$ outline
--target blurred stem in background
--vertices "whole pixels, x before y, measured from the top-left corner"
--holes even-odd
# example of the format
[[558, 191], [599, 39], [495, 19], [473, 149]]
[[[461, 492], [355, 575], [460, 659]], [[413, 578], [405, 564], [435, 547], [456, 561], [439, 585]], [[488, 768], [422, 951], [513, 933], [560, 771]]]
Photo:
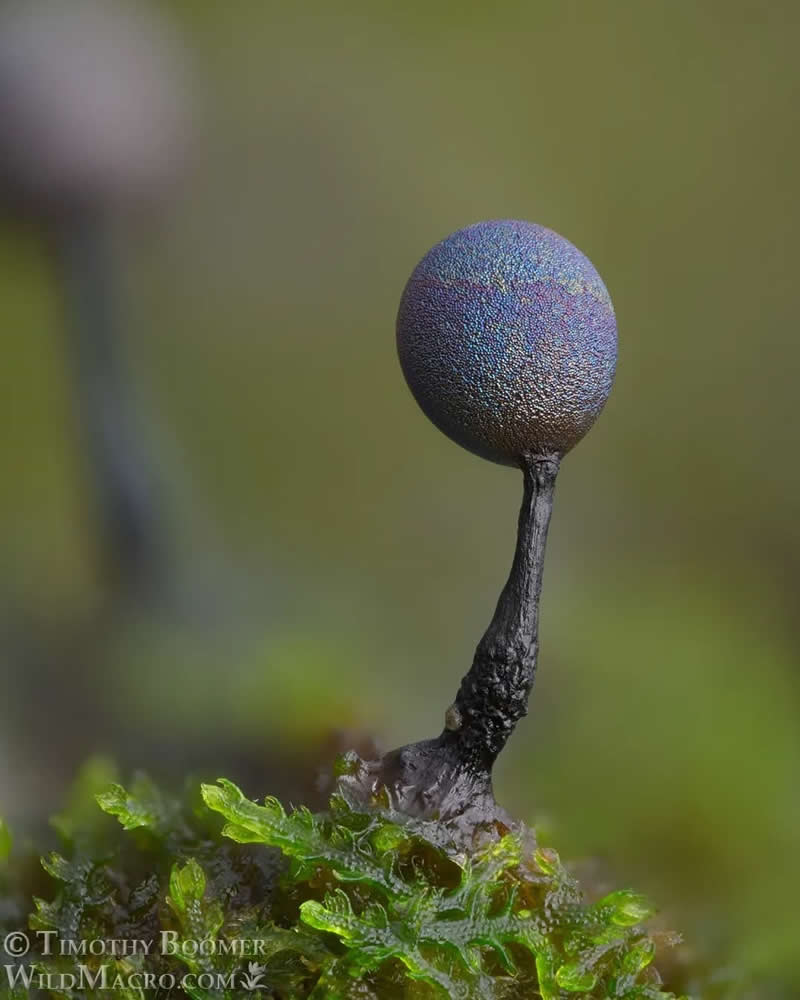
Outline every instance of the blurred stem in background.
[[123, 345], [124, 312], [116, 273], [114, 247], [106, 220], [100, 212], [73, 213], [61, 223], [56, 234], [57, 263], [62, 281], [77, 405], [90, 464], [101, 543], [103, 583], [115, 597], [150, 603], [163, 595], [168, 564], [166, 534], [155, 468], [138, 416]]
[[162, 526], [157, 510], [155, 478], [137, 423], [121, 347], [122, 309], [116, 287], [109, 223], [128, 216], [131, 210], [162, 209], [174, 198], [176, 180], [181, 174], [188, 148], [189, 96], [181, 44], [155, 6], [135, 0], [86, 0], [71, 4], [45, 0], [37, 4], [0, 6], [0, 200], [13, 214], [34, 223], [46, 239], [55, 241], [67, 312], [80, 413], [92, 469], [105, 562], [103, 582], [112, 600], [152, 598], [160, 588], [165, 565]]

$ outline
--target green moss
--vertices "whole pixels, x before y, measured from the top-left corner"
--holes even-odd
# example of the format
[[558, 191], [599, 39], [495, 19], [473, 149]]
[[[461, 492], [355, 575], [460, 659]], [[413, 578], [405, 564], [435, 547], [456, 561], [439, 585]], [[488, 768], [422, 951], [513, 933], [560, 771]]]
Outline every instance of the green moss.
[[[328, 998], [498, 998], [668, 1000], [676, 995], [655, 971], [659, 954], [676, 943], [676, 937], [644, 928], [653, 911], [639, 894], [619, 890], [589, 903], [553, 849], [538, 846], [530, 830], [499, 831], [470, 856], [457, 852], [440, 825], [403, 818], [382, 801], [369, 808], [351, 801], [340, 785], [324, 814], [285, 808], [272, 797], [255, 804], [228, 780], [198, 788], [190, 783], [181, 799], [167, 796], [140, 774], [124, 789], [117, 781], [99, 791], [96, 784], [114, 773], [94, 762], [81, 776], [69, 807], [55, 821], [62, 849], [45, 854], [41, 875], [0, 883], [0, 893], [17, 901], [0, 909], [0, 929], [4, 934], [27, 925], [32, 948], [0, 985], [2, 1000], [29, 996], [39, 984], [50, 997], [93, 997], [111, 989], [130, 999], [154, 995], [144, 976], [156, 977], [159, 996], [223, 997]], [[30, 899], [30, 916], [19, 925], [21, 897]], [[90, 942], [103, 942], [103, 954], [92, 954]], [[0, 845], [11, 845], [4, 826], [0, 826]], [[23, 873], [26, 866], [16, 859], [11, 867]], [[102, 809], [87, 810], [93, 797]], [[358, 764], [352, 755], [343, 769]]]

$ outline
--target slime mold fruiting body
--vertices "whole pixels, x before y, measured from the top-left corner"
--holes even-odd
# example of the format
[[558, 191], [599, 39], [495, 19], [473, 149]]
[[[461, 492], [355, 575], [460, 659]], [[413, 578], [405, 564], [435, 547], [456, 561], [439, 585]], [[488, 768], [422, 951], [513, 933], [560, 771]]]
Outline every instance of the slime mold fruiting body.
[[456, 232], [433, 248], [415, 269], [402, 296], [397, 323], [398, 354], [406, 379], [421, 408], [440, 429], [468, 450], [491, 460], [523, 469], [524, 490], [514, 563], [490, 624], [445, 719], [440, 737], [394, 750], [353, 779], [369, 795], [384, 787], [402, 811], [443, 820], [466, 846], [486, 824], [510, 821], [493, 799], [491, 767], [526, 710], [537, 661], [539, 608], [545, 547], [560, 459], [586, 434], [609, 396], [616, 363], [616, 322], [608, 292], [589, 260], [565, 239], [544, 227], [524, 222], [503, 220], [479, 223]]
[[6, 200], [13, 199], [26, 213], [49, 217], [84, 210], [96, 212], [99, 206], [119, 208], [160, 201], [179, 178], [187, 141], [188, 102], [182, 52], [155, 6], [131, 0], [39, 0], [0, 4], [0, 179]]
[[403, 293], [397, 321], [397, 343], [401, 366], [415, 398], [428, 417], [453, 440], [482, 457], [516, 466], [523, 455], [564, 455], [587, 433], [609, 395], [616, 362], [616, 323], [608, 292], [589, 260], [569, 242], [544, 227], [514, 220], [479, 223], [457, 232], [433, 248], [416, 267]]
[[122, 318], [111, 229], [123, 210], [159, 205], [174, 188], [185, 154], [189, 119], [182, 55], [156, 10], [130, 0], [39, 0], [35, 3], [8, 3], [0, 8], [0, 203], [12, 214], [35, 220], [51, 245], [67, 313], [77, 401], [92, 467], [106, 574], [112, 589], [125, 595], [148, 596], [162, 586], [167, 564], [164, 526], [156, 475], [143, 436], [121, 346]]

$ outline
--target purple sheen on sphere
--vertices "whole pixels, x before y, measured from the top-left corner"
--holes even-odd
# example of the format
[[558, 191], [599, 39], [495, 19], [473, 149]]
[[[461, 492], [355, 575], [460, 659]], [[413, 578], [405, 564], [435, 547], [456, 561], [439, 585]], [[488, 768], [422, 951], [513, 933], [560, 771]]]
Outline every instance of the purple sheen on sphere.
[[478, 223], [457, 231], [432, 248], [418, 264], [404, 290], [397, 319], [397, 343], [400, 362], [409, 387], [425, 414], [450, 438], [476, 454], [502, 464], [518, 465], [523, 455], [564, 455], [587, 433], [609, 396], [617, 359], [616, 321], [609, 294], [590, 261], [567, 240], [545, 227], [523, 221], [497, 220]]

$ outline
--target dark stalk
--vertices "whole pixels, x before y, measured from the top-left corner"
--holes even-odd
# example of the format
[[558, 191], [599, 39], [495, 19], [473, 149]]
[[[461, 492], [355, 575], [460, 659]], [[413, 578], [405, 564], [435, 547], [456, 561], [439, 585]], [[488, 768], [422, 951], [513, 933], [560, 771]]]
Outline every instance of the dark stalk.
[[68, 323], [69, 345], [79, 413], [92, 474], [105, 574], [113, 592], [130, 597], [151, 598], [161, 585], [165, 565], [161, 515], [155, 489], [155, 474], [136, 417], [136, 408], [122, 350], [121, 310], [114, 272], [114, 255], [105, 218], [87, 211], [73, 214], [61, 222], [57, 238], [57, 257], [62, 279]]
[[403, 747], [388, 754], [345, 782], [358, 788], [362, 794], [374, 795], [382, 785], [388, 790], [395, 807], [408, 814], [446, 821], [453, 835], [468, 846], [478, 828], [496, 822], [511, 822], [494, 800], [491, 782], [492, 766], [519, 721], [526, 713], [537, 661], [539, 612], [546, 542], [560, 457], [550, 456], [526, 456], [520, 461], [524, 478], [524, 495], [519, 517], [516, 550], [510, 574], [490, 624], [476, 650], [472, 666], [463, 679], [454, 702], [446, 714], [444, 730], [438, 738]]
[[501, 594], [492, 620], [477, 648], [471, 668], [462, 681], [454, 704], [447, 716], [447, 727], [457, 734], [463, 759], [472, 766], [490, 769], [519, 721], [527, 712], [528, 700], [534, 679], [539, 645], [538, 639], [539, 611], [547, 536], [552, 510], [559, 458], [551, 456], [544, 458], [525, 457], [522, 461], [524, 492], [519, 516], [516, 549], [509, 577]]

